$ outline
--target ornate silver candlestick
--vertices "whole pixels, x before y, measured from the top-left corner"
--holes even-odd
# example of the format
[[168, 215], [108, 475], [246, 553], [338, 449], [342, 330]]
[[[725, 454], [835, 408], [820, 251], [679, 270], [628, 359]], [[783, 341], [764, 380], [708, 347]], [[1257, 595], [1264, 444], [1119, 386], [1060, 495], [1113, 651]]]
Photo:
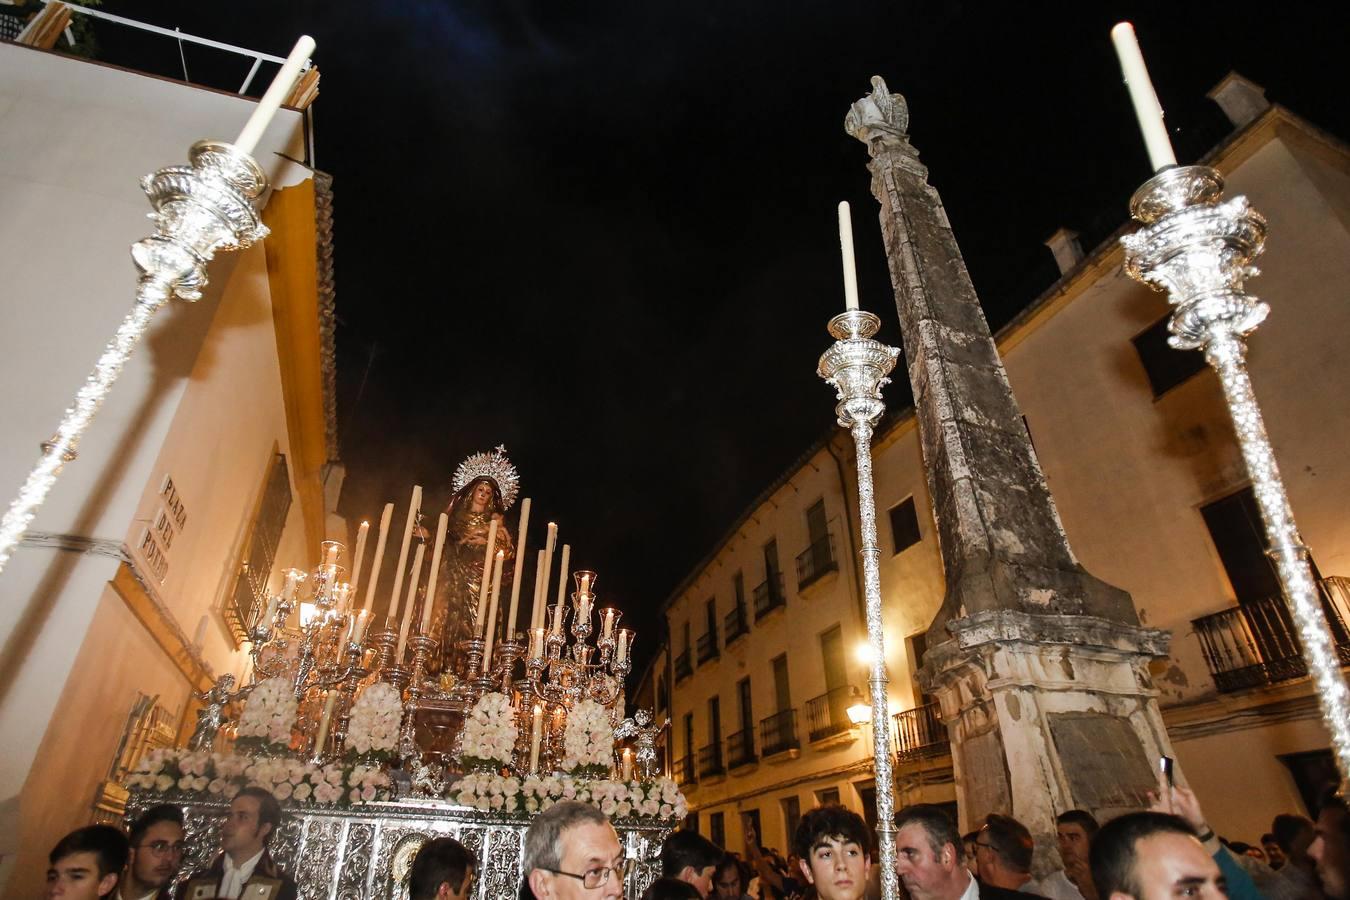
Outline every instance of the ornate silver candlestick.
[[134, 304], [97, 361], [50, 440], [42, 444], [42, 454], [0, 522], [0, 572], [65, 465], [76, 458], [78, 444], [147, 328], [155, 312], [174, 296], [187, 301], [198, 300], [207, 281], [205, 267], [217, 251], [247, 247], [268, 234], [253, 204], [268, 186], [264, 172], [250, 156], [223, 142], [199, 141], [189, 152], [190, 167], [168, 167], [145, 177], [141, 184], [154, 209], [155, 234], [132, 245], [132, 258], [140, 272]]
[[1246, 338], [1265, 318], [1270, 308], [1244, 290], [1244, 280], [1259, 273], [1250, 263], [1262, 250], [1267, 229], [1264, 218], [1250, 207], [1244, 196], [1222, 201], [1223, 181], [1218, 172], [1202, 165], [1165, 169], [1143, 184], [1131, 199], [1131, 214], [1146, 227], [1121, 239], [1125, 252], [1124, 270], [1133, 278], [1166, 293], [1174, 311], [1169, 325], [1171, 346], [1177, 349], [1200, 349], [1218, 375], [1265, 527], [1273, 558], [1318, 696], [1339, 766], [1343, 791], [1350, 783], [1350, 697], [1308, 560], [1308, 552], [1299, 535], [1245, 364]]
[[882, 623], [879, 566], [880, 551], [877, 542], [871, 448], [874, 425], [886, 408], [880, 394], [900, 352], [871, 338], [880, 328], [880, 318], [866, 311], [848, 310], [830, 319], [829, 332], [837, 341], [819, 358], [818, 375], [836, 389], [839, 402], [836, 407], [839, 425], [851, 430], [856, 449], [867, 631], [873, 655], [870, 683], [879, 847], [883, 898], [893, 900], [900, 895], [895, 866], [895, 833], [888, 714], [888, 691]]

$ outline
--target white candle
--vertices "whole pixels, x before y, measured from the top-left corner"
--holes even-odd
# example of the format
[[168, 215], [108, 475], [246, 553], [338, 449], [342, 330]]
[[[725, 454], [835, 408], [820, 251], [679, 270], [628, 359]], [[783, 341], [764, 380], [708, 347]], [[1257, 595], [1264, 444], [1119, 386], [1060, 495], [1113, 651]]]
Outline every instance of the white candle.
[[486, 613], [488, 597], [491, 589], [492, 574], [494, 563], [494, 551], [498, 520], [494, 517], [490, 522], [485, 556], [482, 573], [479, 602], [475, 622], [475, 629], [481, 634], [485, 626], [484, 618]]
[[516, 548], [512, 588], [508, 616], [506, 621], [505, 640], [513, 640], [515, 627], [525, 554], [528, 521], [531, 504], [531, 498], [525, 498], [522, 503]]
[[530, 642], [528, 655], [530, 659], [538, 660], [543, 658], [545, 649], [545, 641], [546, 629], [541, 627], [531, 629], [530, 634]]
[[346, 613], [349, 603], [351, 592], [351, 584], [345, 582], [339, 584], [334, 588], [335, 612], [340, 615]]
[[[545, 546], [544, 571], [545, 584], [543, 600], [543, 606], [547, 608], [548, 579], [552, 571], [553, 558], [557, 540], [558, 526], [553, 522], [548, 523]], [[543, 614], [546, 618], [547, 614], [545, 610]]]
[[497, 552], [493, 568], [491, 595], [485, 626], [485, 646], [482, 670], [485, 674], [490, 671], [490, 667], [493, 645], [496, 634], [495, 621], [499, 602], [501, 577], [504, 564], [504, 551]]
[[848, 201], [841, 201], [838, 206], [839, 231], [843, 269], [846, 309], [855, 310], [859, 309], [856, 269], [850, 209]]
[[364, 553], [369, 531], [369, 521], [363, 521], [359, 527], [350, 580], [351, 590], [354, 596], [358, 588], [361, 569], [364, 557]]
[[313, 52], [316, 46], [314, 39], [307, 35], [301, 35], [285, 62], [234, 142], [234, 146], [242, 153], [251, 155], [271, 120], [294, 86], [302, 68]]
[[554, 612], [551, 632], [556, 635], [562, 633], [562, 621], [565, 608], [563, 603], [558, 603], [553, 608]]
[[327, 692], [327, 697], [324, 707], [314, 745], [314, 756], [323, 756], [331, 720], [338, 695], [338, 691], [332, 690]]
[[448, 517], [446, 513], [441, 513], [438, 520], [438, 524], [428, 578], [428, 583], [421, 625], [421, 634], [425, 635], [429, 632], [432, 614], [438, 588], [438, 574], [440, 562], [448, 525]]
[[404, 613], [400, 627], [396, 653], [394, 660], [396, 666], [402, 660], [411, 624], [411, 620], [415, 604], [416, 594], [425, 547], [425, 542], [419, 542], [415, 554], [406, 600], [404, 606]]
[[1152, 84], [1132, 25], [1128, 22], [1120, 22], [1111, 29], [1111, 36], [1131, 99], [1145, 142], [1151, 165], [1156, 172], [1168, 166], [1176, 166], [1176, 159], [1166, 132], [1162, 109]]
[[566, 590], [570, 557], [570, 544], [564, 544], [561, 561], [560, 574], [556, 599], [558, 604], [562, 604], [566, 598]]
[[281, 594], [276, 594], [271, 597], [263, 615], [259, 622], [266, 630], [271, 630], [273, 620], [279, 607], [281, 600]]
[[356, 617], [353, 625], [351, 641], [359, 645], [363, 642], [370, 618], [370, 614], [369, 610], [362, 610]]
[[579, 607], [577, 617], [579, 622], [589, 623], [591, 610], [591, 594], [585, 594], [580, 597]]
[[391, 620], [395, 620], [399, 609], [402, 583], [405, 575], [409, 547], [418, 512], [420, 508], [422, 490], [421, 486], [414, 486], [402, 541], [388, 615]]
[[331, 566], [336, 563], [341, 546], [338, 542], [325, 542], [326, 546], [323, 561], [323, 566]]
[[293, 600], [298, 592], [299, 585], [305, 574], [299, 570], [294, 568], [286, 569], [286, 580], [282, 595], [285, 600]]
[[542, 707], [536, 704], [533, 708], [532, 728], [531, 733], [530, 772], [537, 772], [542, 734]]
[[373, 560], [371, 577], [363, 606], [363, 610], [368, 613], [372, 611], [374, 597], [379, 577], [386, 545], [387, 536], [394, 506], [393, 503], [386, 503], [381, 516], [374, 559]]
[[615, 610], [611, 608], [606, 608], [603, 613], [602, 639], [607, 640], [610, 638], [614, 623]]
[[536, 577], [535, 581], [534, 596], [531, 619], [531, 629], [542, 627], [546, 624], [545, 599], [546, 588], [545, 551], [541, 549], [537, 553]]
[[630, 642], [634, 634], [631, 629], [621, 628], [618, 632], [616, 659], [616, 663], [621, 664], [626, 661], [628, 654]]
[[625, 748], [623, 752], [622, 761], [622, 777], [625, 782], [633, 780], [633, 752], [631, 748]]

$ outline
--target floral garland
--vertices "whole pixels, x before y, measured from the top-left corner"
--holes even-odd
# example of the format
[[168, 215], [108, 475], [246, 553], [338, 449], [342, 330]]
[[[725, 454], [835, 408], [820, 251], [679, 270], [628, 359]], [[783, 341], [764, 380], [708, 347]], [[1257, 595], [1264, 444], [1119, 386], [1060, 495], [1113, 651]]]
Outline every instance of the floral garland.
[[469, 773], [451, 785], [446, 795], [454, 802], [487, 813], [520, 814], [533, 815], [562, 800], [575, 800], [595, 804], [606, 815], [621, 819], [652, 819], [669, 822], [683, 820], [688, 812], [687, 802], [674, 781], [664, 777], [648, 782], [581, 779], [568, 775], [527, 776], [523, 779], [491, 773]]
[[279, 800], [298, 804], [331, 805], [349, 805], [390, 798], [389, 776], [378, 767], [360, 764], [316, 764], [291, 758], [200, 751], [192, 752], [181, 747], [151, 750], [128, 778], [126, 787], [158, 794], [205, 794], [208, 799], [230, 800], [246, 786], [258, 785], [268, 790]]
[[288, 679], [280, 676], [266, 679], [254, 686], [248, 697], [238, 722], [236, 746], [260, 752], [282, 753], [288, 749], [291, 739], [291, 733], [297, 717], [298, 705]]
[[576, 775], [600, 778], [608, 775], [613, 765], [613, 732], [609, 712], [604, 706], [592, 699], [583, 699], [575, 704], [568, 713], [564, 735], [564, 755], [561, 768]]
[[351, 709], [346, 738], [346, 753], [349, 758], [376, 761], [391, 758], [394, 754], [397, 744], [403, 711], [401, 698], [398, 690], [387, 682], [379, 681], [367, 686], [353, 704]]
[[466, 767], [487, 769], [498, 768], [511, 762], [518, 735], [514, 710], [508, 697], [500, 692], [489, 692], [480, 697], [465, 720], [462, 733], [461, 760]]

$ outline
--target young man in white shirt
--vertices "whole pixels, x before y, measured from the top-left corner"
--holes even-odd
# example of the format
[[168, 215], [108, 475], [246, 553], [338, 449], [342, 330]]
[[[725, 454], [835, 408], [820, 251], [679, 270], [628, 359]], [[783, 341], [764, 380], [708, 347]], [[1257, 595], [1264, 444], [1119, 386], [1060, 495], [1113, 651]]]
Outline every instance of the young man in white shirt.
[[274, 864], [266, 848], [281, 819], [280, 805], [271, 793], [258, 786], [242, 789], [234, 798], [221, 829], [222, 852], [208, 869], [194, 874], [188, 881], [181, 896], [186, 900], [237, 900], [247, 890], [249, 900], [297, 900], [297, 884]]

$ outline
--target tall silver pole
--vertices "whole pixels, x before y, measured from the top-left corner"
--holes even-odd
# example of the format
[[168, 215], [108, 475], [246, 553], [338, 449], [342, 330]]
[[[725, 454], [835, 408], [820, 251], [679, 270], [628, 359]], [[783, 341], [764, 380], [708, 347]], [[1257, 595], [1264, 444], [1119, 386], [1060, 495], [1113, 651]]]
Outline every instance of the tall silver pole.
[[1241, 195], [1225, 202], [1221, 174], [1206, 166], [1166, 168], [1142, 185], [1131, 200], [1131, 214], [1146, 227], [1121, 239], [1125, 250], [1125, 271], [1132, 277], [1166, 293], [1174, 311], [1169, 324], [1171, 346], [1177, 349], [1201, 349], [1218, 375], [1267, 534], [1269, 546], [1314, 685], [1340, 770], [1342, 792], [1350, 782], [1350, 697], [1308, 558], [1308, 551], [1299, 534], [1245, 364], [1246, 338], [1265, 318], [1270, 308], [1244, 290], [1244, 280], [1259, 273], [1250, 263], [1262, 250], [1267, 228], [1264, 218]]
[[865, 607], [872, 658], [870, 685], [881, 882], [883, 900], [898, 900], [900, 895], [895, 864], [895, 835], [888, 697], [881, 599], [871, 447], [874, 426], [886, 408], [880, 396], [900, 351], [872, 339], [881, 325], [876, 314], [851, 309], [830, 320], [829, 332], [837, 341], [819, 359], [818, 374], [838, 392], [836, 411], [840, 425], [850, 430], [856, 447]]

